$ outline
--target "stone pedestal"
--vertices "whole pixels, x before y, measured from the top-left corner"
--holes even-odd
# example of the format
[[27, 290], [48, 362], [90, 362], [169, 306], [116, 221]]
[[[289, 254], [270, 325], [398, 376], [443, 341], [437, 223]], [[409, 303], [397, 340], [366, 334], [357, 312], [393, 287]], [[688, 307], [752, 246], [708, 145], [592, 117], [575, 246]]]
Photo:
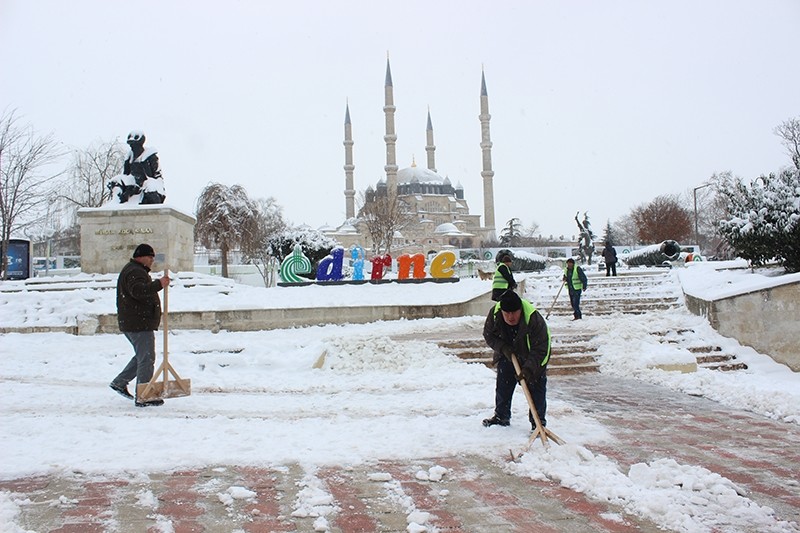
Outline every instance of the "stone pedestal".
[[81, 271], [87, 273], [110, 273], [119, 272], [131, 257], [136, 247], [143, 242], [149, 244], [156, 250], [156, 261], [152, 269], [159, 272], [167, 265], [171, 272], [193, 271], [194, 243], [194, 229], [195, 219], [191, 216], [161, 203], [160, 205], [119, 205], [96, 208], [82, 208], [77, 212], [81, 229]]

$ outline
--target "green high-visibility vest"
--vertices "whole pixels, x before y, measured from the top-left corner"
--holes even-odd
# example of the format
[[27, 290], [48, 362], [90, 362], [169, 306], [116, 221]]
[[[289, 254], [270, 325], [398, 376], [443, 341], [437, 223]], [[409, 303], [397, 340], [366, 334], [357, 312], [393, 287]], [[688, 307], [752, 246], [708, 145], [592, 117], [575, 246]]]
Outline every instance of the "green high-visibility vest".
[[[583, 290], [583, 285], [578, 274], [578, 267], [579, 266], [575, 265], [572, 270], [572, 277], [571, 275], [572, 286], [574, 290]], [[568, 268], [565, 267], [564, 271], [564, 275], [567, 276], [568, 274]]]
[[[537, 310], [533, 304], [523, 298], [521, 301], [523, 314], [526, 326], [529, 325], [532, 314]], [[548, 324], [546, 325], [547, 337], [547, 350], [540, 366], [545, 366], [549, 360], [551, 349], [551, 335]], [[494, 309], [494, 316], [496, 317], [497, 313], [501, 311], [500, 302], [496, 302]], [[530, 331], [526, 335], [526, 339], [527, 347], [529, 351], [531, 346], [530, 341]]]
[[509, 285], [508, 281], [505, 278], [500, 271], [500, 267], [504, 267], [509, 268], [503, 263], [498, 263], [493, 277], [492, 289], [508, 289]]

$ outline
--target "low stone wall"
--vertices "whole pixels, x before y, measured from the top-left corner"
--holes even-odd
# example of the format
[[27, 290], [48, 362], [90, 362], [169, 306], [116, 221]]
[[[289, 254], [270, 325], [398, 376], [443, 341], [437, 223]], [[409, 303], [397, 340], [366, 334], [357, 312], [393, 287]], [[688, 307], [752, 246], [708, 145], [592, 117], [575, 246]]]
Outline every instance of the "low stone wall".
[[686, 294], [686, 303], [690, 311], [697, 315], [706, 317], [714, 329], [724, 336], [735, 338], [741, 343], [750, 346], [759, 352], [768, 355], [778, 362], [785, 364], [795, 372], [800, 372], [800, 301], [800, 281], [717, 300], [709, 301]]
[[[385, 321], [403, 319], [438, 318], [449, 318], [478, 315], [485, 316], [493, 304], [490, 298], [491, 290], [485, 294], [462, 303], [435, 305], [403, 306], [363, 306], [328, 308], [304, 308], [179, 312], [170, 312], [168, 318], [168, 329], [202, 329], [216, 332], [221, 330], [234, 331], [250, 331], [267, 330], [330, 324], [368, 323], [381, 320]], [[93, 332], [83, 331], [80, 333], [119, 333], [116, 314], [99, 315], [97, 329]]]

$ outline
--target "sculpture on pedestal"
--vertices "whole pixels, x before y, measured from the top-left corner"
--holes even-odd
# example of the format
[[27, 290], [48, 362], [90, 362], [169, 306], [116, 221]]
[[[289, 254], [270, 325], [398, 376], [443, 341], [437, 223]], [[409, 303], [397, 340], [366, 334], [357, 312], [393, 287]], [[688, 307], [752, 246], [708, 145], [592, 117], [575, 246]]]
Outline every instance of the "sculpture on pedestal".
[[578, 211], [574, 217], [579, 229], [578, 252], [581, 263], [591, 265], [592, 263], [592, 257], [594, 250], [594, 242], [593, 244], [594, 235], [591, 230], [587, 212], [585, 212], [583, 222], [578, 219]]

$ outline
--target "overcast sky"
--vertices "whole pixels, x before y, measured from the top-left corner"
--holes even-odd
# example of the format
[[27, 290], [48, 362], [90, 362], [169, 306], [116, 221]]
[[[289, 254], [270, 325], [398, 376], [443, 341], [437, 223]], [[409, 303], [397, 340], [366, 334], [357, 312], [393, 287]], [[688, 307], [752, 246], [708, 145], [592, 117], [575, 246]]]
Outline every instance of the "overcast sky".
[[800, 113], [800, 70], [796, 69], [800, 4], [797, 0], [488, 2], [484, 1], [324, 2], [56, 1], [0, 0], [0, 110], [13, 109], [41, 133], [52, 133], [67, 146], [83, 148], [98, 140], [124, 139], [130, 129], [142, 129], [161, 157], [168, 203], [193, 214], [198, 193], [211, 181], [244, 185], [252, 198], [275, 196], [289, 222], [340, 225], [345, 214], [343, 126], [346, 104], [349, 100], [354, 139], [355, 187], [359, 192], [385, 175], [383, 91], [387, 51], [390, 56], [395, 93], [398, 166], [425, 165], [426, 114], [429, 107], [434, 127], [437, 171], [463, 186], [472, 212], [483, 215], [479, 110], [481, 67], [485, 69], [490, 105], [497, 228], [516, 216], [527, 226], [536, 221], [543, 235], [575, 234], [574, 213], [588, 211], [595, 232], [657, 195], [690, 192], [716, 172], [728, 170], [747, 179], [782, 168], [790, 162], [773, 128]]

